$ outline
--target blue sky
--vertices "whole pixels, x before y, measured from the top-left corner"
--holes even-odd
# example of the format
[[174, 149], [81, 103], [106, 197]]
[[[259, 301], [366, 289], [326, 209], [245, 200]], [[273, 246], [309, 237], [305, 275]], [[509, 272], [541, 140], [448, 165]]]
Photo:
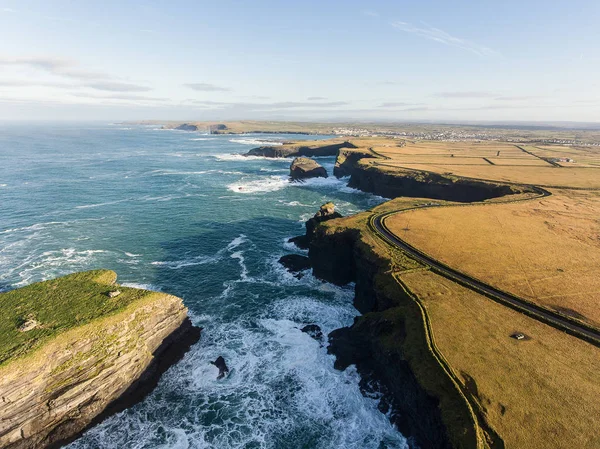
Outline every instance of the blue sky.
[[215, 120], [238, 119], [365, 120], [600, 121], [600, 4], [597, 0], [553, 1], [524, 0], [486, 1], [244, 1], [57, 1], [0, 0], [0, 119], [86, 119], [112, 120], [133, 119]]

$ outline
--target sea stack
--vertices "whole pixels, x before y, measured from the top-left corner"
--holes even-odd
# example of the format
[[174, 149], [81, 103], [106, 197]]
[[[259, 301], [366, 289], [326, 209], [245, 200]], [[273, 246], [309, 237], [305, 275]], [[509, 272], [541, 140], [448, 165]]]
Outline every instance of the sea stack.
[[321, 177], [328, 177], [326, 170], [322, 166], [312, 159], [304, 157], [297, 157], [292, 163], [290, 167], [290, 176], [292, 180], [301, 180], [310, 178]]

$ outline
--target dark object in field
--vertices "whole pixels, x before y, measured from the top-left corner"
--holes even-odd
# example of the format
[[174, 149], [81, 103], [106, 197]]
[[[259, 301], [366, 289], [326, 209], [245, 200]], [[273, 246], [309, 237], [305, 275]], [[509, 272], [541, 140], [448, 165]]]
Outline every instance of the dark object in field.
[[321, 329], [318, 325], [314, 324], [309, 324], [300, 329], [302, 330], [301, 331], [308, 334], [310, 336], [316, 340], [321, 341], [322, 341], [323, 337], [323, 334]]
[[227, 366], [223, 357], [219, 356], [214, 362], [209, 362], [214, 365], [219, 369], [219, 373], [217, 377], [217, 379], [221, 379], [222, 378], [227, 374], [229, 373], [229, 370]]

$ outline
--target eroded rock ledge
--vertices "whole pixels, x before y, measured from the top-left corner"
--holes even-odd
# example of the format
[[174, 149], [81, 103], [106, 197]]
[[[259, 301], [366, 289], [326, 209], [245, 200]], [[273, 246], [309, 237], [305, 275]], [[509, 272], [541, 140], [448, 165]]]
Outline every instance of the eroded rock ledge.
[[[90, 426], [140, 400], [153, 389], [162, 373], [182, 357], [189, 347], [199, 339], [200, 329], [193, 326], [187, 316], [187, 309], [179, 298], [160, 292], [145, 292], [115, 313], [100, 316], [81, 326], [76, 326], [55, 336], [34, 351], [23, 356], [5, 361], [0, 367], [0, 447], [13, 449], [38, 448], [56, 448], [72, 440]], [[130, 291], [135, 289], [118, 288], [122, 291]], [[120, 296], [109, 299], [118, 301]]]
[[264, 146], [252, 149], [244, 156], [258, 156], [274, 158], [293, 157], [298, 157], [302, 156], [307, 157], [336, 156], [339, 149], [342, 148], [356, 148], [356, 146], [350, 142], [346, 141], [329, 145], [307, 145], [289, 144], [277, 146]]
[[290, 167], [290, 178], [295, 181], [312, 178], [319, 177], [328, 177], [326, 169], [312, 159], [304, 157], [295, 158]]

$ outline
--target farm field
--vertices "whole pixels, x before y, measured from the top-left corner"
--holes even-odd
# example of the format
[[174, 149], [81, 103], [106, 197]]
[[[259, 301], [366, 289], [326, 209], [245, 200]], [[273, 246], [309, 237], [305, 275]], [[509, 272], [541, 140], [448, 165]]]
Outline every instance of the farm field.
[[[399, 275], [407, 287], [420, 298], [426, 308], [438, 348], [472, 395], [483, 408], [486, 420], [501, 436], [507, 448], [544, 449], [548, 447], [561, 447], [595, 448], [600, 446], [600, 436], [592, 431], [600, 414], [600, 386], [597, 375], [600, 369], [600, 359], [596, 350], [588, 344], [494, 302], [474, 292], [429, 271], [413, 271]], [[531, 339], [518, 341], [509, 337], [516, 331], [523, 332]]]
[[[497, 142], [452, 142], [422, 141], [413, 143], [406, 140], [404, 146], [384, 144], [380, 141], [372, 146], [373, 150], [388, 159], [375, 162], [381, 166], [404, 168], [487, 180], [555, 187], [570, 187], [580, 189], [600, 189], [600, 148], [557, 146], [544, 148], [536, 146]], [[554, 162], [561, 158], [572, 160], [576, 162]]]
[[450, 266], [494, 286], [600, 328], [600, 225], [597, 212], [600, 208], [600, 192], [566, 191], [552, 191], [552, 196], [530, 201], [515, 203], [422, 209], [393, 215], [385, 221], [391, 231], [411, 245]]

